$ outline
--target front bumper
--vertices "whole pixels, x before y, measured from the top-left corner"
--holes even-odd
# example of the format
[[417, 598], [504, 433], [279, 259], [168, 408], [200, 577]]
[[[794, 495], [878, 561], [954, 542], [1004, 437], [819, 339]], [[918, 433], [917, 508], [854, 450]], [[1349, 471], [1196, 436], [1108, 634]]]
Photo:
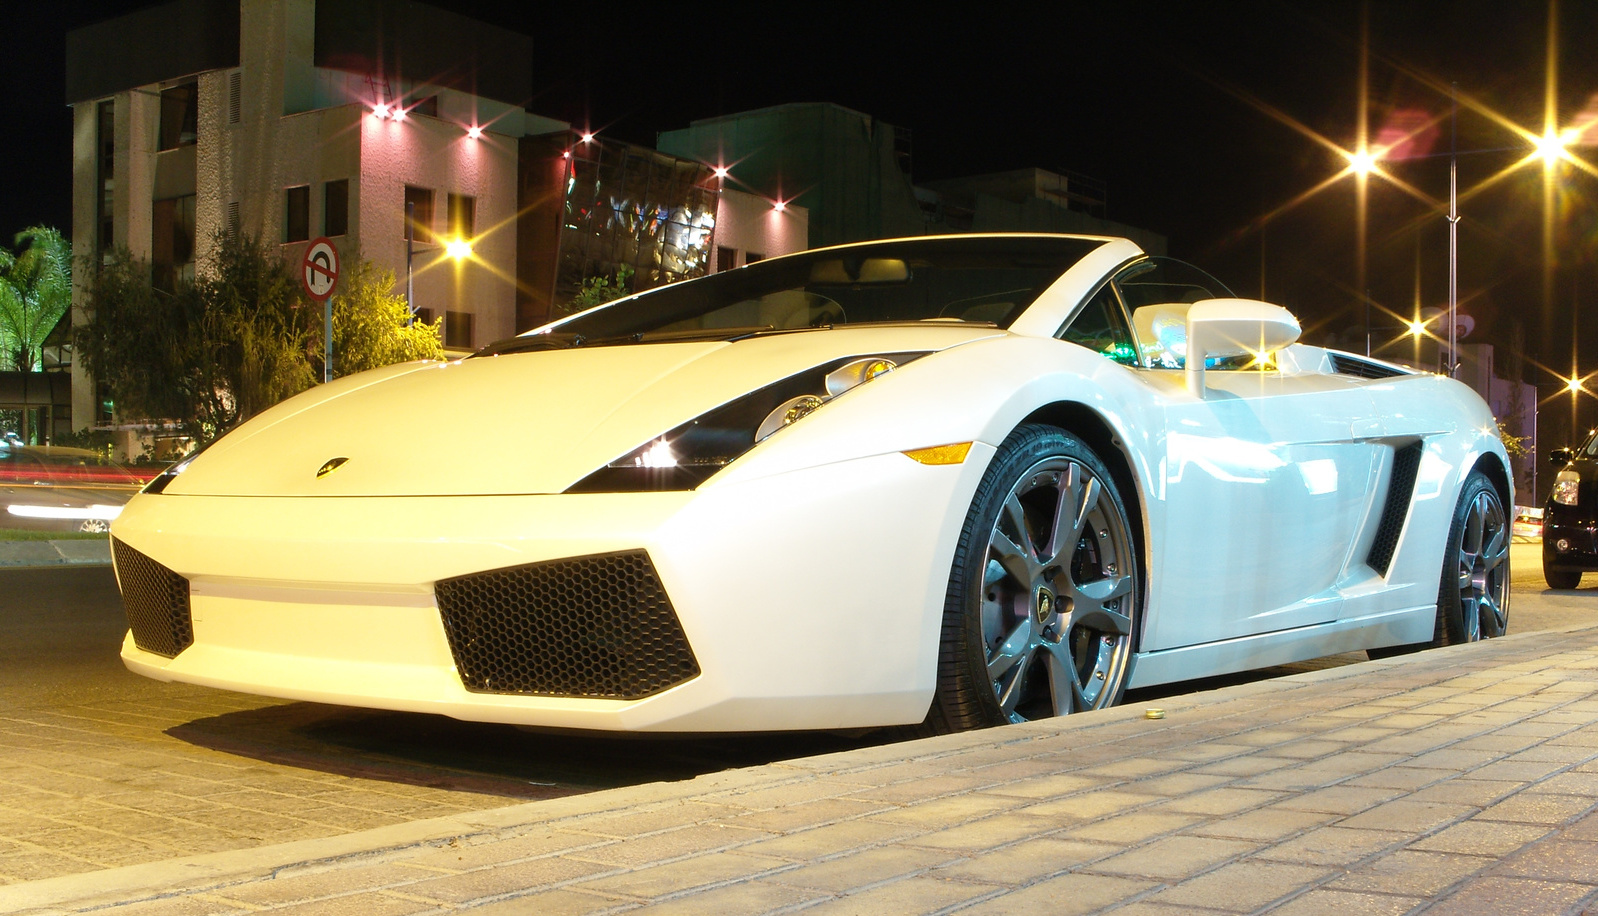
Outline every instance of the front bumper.
[[[132, 501], [113, 527], [113, 536], [188, 581], [194, 642], [170, 658], [140, 648], [130, 632], [121, 653], [130, 670], [153, 677], [294, 699], [446, 714], [457, 718], [550, 727], [611, 730], [736, 731], [854, 727], [920, 722], [931, 699], [944, 594], [959, 526], [992, 450], [979, 444], [961, 466], [926, 466], [898, 454], [876, 456], [692, 492], [484, 497], [292, 498], [142, 496]], [[698, 673], [645, 697], [617, 699], [490, 692], [465, 685], [434, 594], [438, 581], [568, 558], [642, 552], [653, 565], [697, 663]]]

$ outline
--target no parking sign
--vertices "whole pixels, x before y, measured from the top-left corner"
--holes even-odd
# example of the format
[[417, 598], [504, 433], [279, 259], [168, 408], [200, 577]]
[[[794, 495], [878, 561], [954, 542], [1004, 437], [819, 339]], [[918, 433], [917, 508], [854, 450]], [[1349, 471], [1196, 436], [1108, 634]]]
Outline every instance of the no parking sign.
[[323, 237], [315, 240], [309, 245], [302, 263], [302, 279], [305, 291], [313, 300], [322, 301], [328, 299], [336, 285], [339, 274], [339, 260], [336, 248], [329, 239]]

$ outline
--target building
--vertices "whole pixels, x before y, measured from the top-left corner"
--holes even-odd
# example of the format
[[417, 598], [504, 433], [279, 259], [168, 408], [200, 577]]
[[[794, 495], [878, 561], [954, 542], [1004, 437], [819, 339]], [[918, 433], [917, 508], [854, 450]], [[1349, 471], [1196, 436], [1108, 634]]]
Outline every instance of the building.
[[1166, 239], [1155, 232], [1104, 219], [1105, 187], [1084, 176], [1033, 169], [923, 183], [914, 182], [911, 131], [832, 103], [793, 103], [691, 122], [688, 128], [661, 133], [656, 144], [662, 151], [726, 168], [728, 185], [808, 209], [810, 248], [877, 238], [956, 232], [1037, 231], [1126, 236], [1156, 255], [1166, 252]]
[[[791, 211], [780, 239], [739, 243], [717, 228], [722, 201], [741, 197], [735, 189], [721, 195], [710, 165], [575, 134], [569, 124], [530, 113], [532, 46], [528, 37], [411, 0], [178, 0], [72, 32], [68, 37], [67, 100], [74, 110], [73, 250], [100, 260], [119, 247], [151, 262], [158, 285], [191, 278], [222, 232], [242, 232], [281, 244], [284, 259], [297, 265], [311, 239], [329, 237], [345, 257], [356, 254], [390, 268], [422, 317], [441, 317], [445, 348], [460, 353], [543, 323], [585, 278], [629, 264], [640, 287], [705, 273], [718, 240], [736, 249], [762, 245], [771, 254], [804, 246], [804, 212]], [[120, 422], [84, 371], [74, 368], [70, 429]], [[82, 322], [86, 277], [74, 292], [74, 321]], [[729, 205], [735, 213], [761, 204], [748, 200]]]

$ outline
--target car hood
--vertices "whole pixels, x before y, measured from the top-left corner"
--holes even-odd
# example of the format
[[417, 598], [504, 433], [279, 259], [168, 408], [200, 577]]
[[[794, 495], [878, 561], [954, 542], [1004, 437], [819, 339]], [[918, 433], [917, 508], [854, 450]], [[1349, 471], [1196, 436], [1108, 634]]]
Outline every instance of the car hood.
[[[600, 467], [669, 430], [754, 389], [837, 358], [912, 351], [934, 351], [1005, 333], [989, 326], [926, 324], [813, 330], [723, 341], [625, 345], [518, 353], [446, 363], [415, 363], [376, 370], [320, 387], [271, 408], [212, 445], [166, 486], [166, 495], [259, 496], [432, 496], [559, 493]], [[319, 471], [338, 458], [337, 469], [319, 476]]]

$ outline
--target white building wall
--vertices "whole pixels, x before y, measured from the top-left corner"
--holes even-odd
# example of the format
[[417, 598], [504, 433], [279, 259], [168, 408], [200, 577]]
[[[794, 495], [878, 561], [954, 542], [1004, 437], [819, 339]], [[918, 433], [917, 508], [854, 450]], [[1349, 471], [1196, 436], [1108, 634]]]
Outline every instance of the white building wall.
[[431, 309], [437, 317], [450, 310], [475, 313], [474, 347], [514, 334], [515, 306], [515, 227], [517, 140], [490, 129], [474, 140], [466, 132], [470, 124], [415, 114], [402, 121], [378, 118], [366, 110], [356, 131], [360, 139], [360, 194], [352, 194], [352, 210], [357, 210], [362, 251], [366, 258], [394, 267], [400, 293], [405, 286], [405, 189], [406, 185], [433, 190], [432, 232], [447, 242], [449, 193], [475, 197], [473, 256], [461, 262], [447, 256], [440, 245], [419, 245], [413, 257], [414, 307]]
[[[731, 189], [723, 189], [719, 194], [713, 243], [716, 248], [736, 250], [736, 266], [745, 266], [751, 254], [766, 258], [805, 250], [808, 238], [809, 214], [806, 208], [789, 205], [780, 211], [774, 208], [772, 201], [758, 195]], [[710, 260], [711, 272], [718, 270], [718, 254], [713, 250]]]

